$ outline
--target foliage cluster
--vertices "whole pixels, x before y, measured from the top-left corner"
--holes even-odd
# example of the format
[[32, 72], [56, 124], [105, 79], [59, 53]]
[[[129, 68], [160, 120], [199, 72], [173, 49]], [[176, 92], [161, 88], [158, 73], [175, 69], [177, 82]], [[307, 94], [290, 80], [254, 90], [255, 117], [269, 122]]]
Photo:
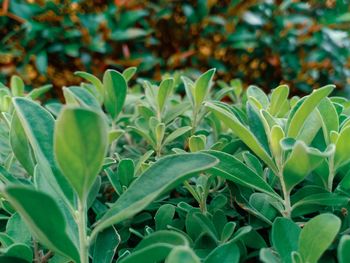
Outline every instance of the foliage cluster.
[[2, 14], [0, 18], [0, 32], [2, 36], [0, 48], [1, 81], [5, 82], [13, 74], [24, 76], [27, 84], [41, 85], [50, 81], [56, 87], [78, 84], [80, 80], [71, 73], [77, 69], [92, 72], [99, 78], [108, 67], [120, 70], [126, 67], [137, 66], [141, 76], [159, 80], [163, 73], [185, 70], [189, 76], [215, 66], [218, 76], [227, 81], [233, 78], [240, 78], [245, 85], [253, 84], [268, 90], [280, 84], [282, 80], [292, 88], [292, 93], [310, 93], [313, 87], [318, 87], [332, 83], [344, 88], [349, 87], [349, 69], [350, 43], [349, 38], [350, 4], [348, 0], [309, 1], [269, 0], [262, 1], [250, 0], [246, 1], [232, 0], [164, 1], [121, 1], [44, 1], [4, 0]]
[[75, 72], [86, 81], [79, 86], [63, 87], [65, 105], [58, 102], [42, 104], [36, 100], [47, 91], [45, 87], [26, 94], [23, 82], [19, 77], [12, 77], [10, 89], [2, 85], [0, 92], [1, 119], [0, 198], [1, 211], [0, 262], [16, 262], [87, 263], [91, 261], [96, 263], [179, 262], [198, 263], [263, 261], [267, 263], [276, 262], [310, 263], [321, 262], [349, 262], [350, 256], [349, 214], [350, 184], [350, 102], [345, 98], [330, 96], [334, 88], [333, 84], [323, 87], [302, 98], [295, 97], [289, 98], [289, 88], [285, 85], [278, 86], [268, 95], [255, 86], [250, 86], [245, 93], [237, 80], [226, 83], [214, 80], [215, 69], [208, 70], [195, 80], [182, 76], [187, 95], [181, 98], [176, 91], [179, 86], [172, 78], [164, 77], [161, 82], [142, 81], [142, 89], [129, 87], [136, 69], [128, 68], [122, 72], [107, 70], [101, 79], [85, 72]]

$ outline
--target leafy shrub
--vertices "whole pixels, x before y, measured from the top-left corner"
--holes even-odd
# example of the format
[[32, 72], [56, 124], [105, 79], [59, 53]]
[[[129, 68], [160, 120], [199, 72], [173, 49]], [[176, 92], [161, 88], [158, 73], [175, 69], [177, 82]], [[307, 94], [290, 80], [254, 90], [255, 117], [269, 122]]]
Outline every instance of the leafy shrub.
[[94, 262], [242, 262], [247, 261], [278, 262], [315, 262], [319, 260], [347, 262], [349, 258], [349, 167], [350, 105], [348, 100], [340, 97], [329, 97], [335, 86], [329, 85], [316, 90], [306, 97], [289, 99], [289, 88], [285, 85], [278, 86], [268, 95], [255, 86], [250, 86], [245, 93], [236, 82], [218, 87], [213, 80], [215, 70], [208, 70], [195, 80], [181, 76], [187, 93], [183, 98], [177, 94], [174, 78], [164, 78], [160, 83], [143, 81], [143, 90], [127, 88], [136, 68], [129, 68], [122, 72], [107, 70], [101, 80], [86, 72], [76, 72], [87, 82], [80, 85], [63, 88], [66, 103], [52, 102], [43, 105], [37, 99], [39, 92], [26, 94], [22, 80], [16, 76], [12, 78], [10, 90], [4, 86], [0, 89], [2, 149], [0, 172], [1, 188], [1, 260], [8, 262], [89, 262], [89, 257]]
[[48, 80], [58, 87], [75, 84], [80, 81], [71, 73], [78, 68], [101, 76], [106, 67], [119, 69], [137, 65], [142, 76], [159, 79], [163, 72], [185, 69], [190, 74], [212, 67], [217, 67], [219, 75], [227, 81], [233, 78], [242, 78], [244, 85], [255, 84], [268, 90], [280, 84], [282, 80], [292, 87], [292, 92], [310, 93], [313, 87], [317, 87], [332, 83], [344, 88], [348, 87], [350, 74], [349, 69], [349, 1], [274, 1], [189, 1], [185, 3], [178, 1], [77, 1], [70, 5], [63, 1], [52, 1], [32, 3], [22, 0], [2, 1], [9, 4], [7, 15], [0, 17], [2, 40], [0, 47], [3, 78], [16, 73], [26, 77], [26, 83], [43, 84]]

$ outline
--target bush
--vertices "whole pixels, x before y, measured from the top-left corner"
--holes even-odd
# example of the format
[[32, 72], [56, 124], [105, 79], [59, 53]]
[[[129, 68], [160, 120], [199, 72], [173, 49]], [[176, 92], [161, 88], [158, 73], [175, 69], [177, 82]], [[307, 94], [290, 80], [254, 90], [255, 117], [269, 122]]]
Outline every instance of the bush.
[[213, 81], [215, 70], [209, 70], [195, 80], [182, 76], [186, 97], [178, 96], [174, 79], [165, 77], [160, 83], [143, 81], [143, 90], [128, 87], [136, 68], [129, 68], [122, 73], [108, 69], [101, 80], [86, 72], [76, 72], [87, 82], [80, 85], [62, 88], [66, 103], [52, 102], [42, 105], [35, 99], [41, 94], [25, 93], [21, 79], [13, 76], [10, 90], [4, 86], [0, 90], [2, 149], [0, 173], [1, 187], [1, 260], [31, 262], [36, 261], [68, 262], [72, 261], [86, 263], [90, 257], [95, 262], [199, 262], [243, 262], [247, 261], [278, 262], [331, 262], [337, 260], [348, 263], [349, 193], [350, 137], [349, 100], [338, 97], [328, 97], [334, 90], [333, 84], [323, 87], [302, 98], [294, 97], [288, 100], [289, 88], [285, 85], [278, 86], [268, 95], [255, 86], [250, 86], [244, 94], [238, 81], [234, 81], [219, 88]]
[[308, 93], [315, 87], [333, 83], [342, 88], [349, 87], [349, 52], [350, 48], [349, 33], [349, 0], [339, 1], [262, 1], [188, 1], [184, 3], [180, 1], [79, 1], [69, 4], [63, 1], [52, 1], [33, 3], [21, 0], [3, 1], [9, 4], [7, 15], [0, 17], [4, 37], [0, 46], [3, 80], [14, 73], [24, 76], [27, 84], [40, 85], [48, 81], [58, 87], [80, 83], [79, 79], [73, 76], [72, 71], [78, 69], [91, 72], [100, 77], [104, 70], [111, 67], [120, 70], [126, 67], [138, 66], [141, 76], [160, 80], [163, 71], [185, 70], [190, 74], [213, 67], [217, 68], [219, 76], [228, 81], [233, 78], [243, 79], [244, 86], [254, 84], [268, 90], [284, 82], [292, 87], [292, 93]]

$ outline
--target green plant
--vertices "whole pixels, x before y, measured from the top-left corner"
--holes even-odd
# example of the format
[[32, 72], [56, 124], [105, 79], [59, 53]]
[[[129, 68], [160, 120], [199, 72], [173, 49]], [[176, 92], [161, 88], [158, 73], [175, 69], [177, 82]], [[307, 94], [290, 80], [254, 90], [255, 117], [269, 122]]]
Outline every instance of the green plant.
[[172, 72], [178, 70], [194, 77], [199, 75], [198, 71], [216, 67], [218, 74], [227, 80], [240, 77], [245, 85], [253, 83], [268, 91], [283, 81], [291, 86], [293, 93], [310, 93], [313, 88], [333, 83], [342, 88], [349, 88], [349, 0], [319, 1], [258, 1], [254, 0], [238, 1], [202, 1], [146, 1], [135, 0], [125, 1], [110, 1], [98, 2], [76, 1], [72, 4], [62, 1], [43, 1], [3, 0], [0, 21], [2, 38], [0, 48], [0, 81], [5, 81], [13, 74], [20, 74], [26, 77], [25, 82], [34, 86], [50, 81], [57, 88], [79, 83], [79, 79], [73, 76], [73, 69], [87, 70], [101, 77], [105, 69], [111, 67], [119, 69], [136, 65], [143, 77], [159, 79], [163, 72]]
[[[125, 262], [241, 262], [255, 260], [266, 262], [313, 262], [339, 259], [342, 263], [348, 259], [349, 215], [349, 172], [350, 159], [348, 147], [350, 104], [348, 100], [340, 97], [329, 97], [335, 87], [330, 84], [302, 98], [295, 97], [289, 98], [289, 88], [284, 85], [277, 87], [268, 95], [253, 85], [243, 92], [239, 81], [233, 81], [229, 84], [214, 81], [214, 70], [207, 71], [195, 81], [183, 76], [186, 88], [186, 97], [179, 96], [175, 79], [166, 77], [160, 82], [143, 81], [143, 87], [127, 88], [136, 68], [129, 68], [122, 72], [107, 69], [102, 80], [86, 72], [75, 73], [87, 81], [79, 86], [63, 87], [65, 103], [53, 102], [43, 104], [36, 100], [39, 94], [27, 93], [20, 78], [14, 76], [9, 89], [3, 85], [0, 89], [1, 113], [0, 205], [0, 227], [0, 261], [11, 262]], [[222, 98], [229, 98], [236, 103], [221, 102]], [[44, 86], [40, 94], [48, 90]]]

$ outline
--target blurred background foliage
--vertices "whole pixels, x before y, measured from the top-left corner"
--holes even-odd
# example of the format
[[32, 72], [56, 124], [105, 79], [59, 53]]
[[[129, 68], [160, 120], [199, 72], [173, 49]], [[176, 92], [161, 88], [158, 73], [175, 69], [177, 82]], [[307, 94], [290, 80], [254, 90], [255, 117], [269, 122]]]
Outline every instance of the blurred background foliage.
[[308, 1], [286, 0], [204, 0], [188, 1], [164, 0], [152, 1], [140, 0], [78, 1], [2, 0], [0, 15], [0, 81], [8, 83], [10, 75], [18, 73], [29, 87], [52, 82], [58, 92], [62, 86], [78, 83], [82, 80], [72, 74], [77, 70], [84, 70], [100, 76], [106, 68], [123, 69], [130, 66], [138, 66], [138, 76], [160, 80], [162, 73], [181, 71], [194, 75], [213, 67], [217, 68], [218, 78], [228, 81], [234, 78], [240, 78], [245, 86], [255, 84], [267, 90], [275, 87], [281, 83], [288, 83], [295, 94], [309, 93], [312, 89], [330, 83], [335, 83], [346, 95], [350, 93], [350, 0], [312, 0]]

